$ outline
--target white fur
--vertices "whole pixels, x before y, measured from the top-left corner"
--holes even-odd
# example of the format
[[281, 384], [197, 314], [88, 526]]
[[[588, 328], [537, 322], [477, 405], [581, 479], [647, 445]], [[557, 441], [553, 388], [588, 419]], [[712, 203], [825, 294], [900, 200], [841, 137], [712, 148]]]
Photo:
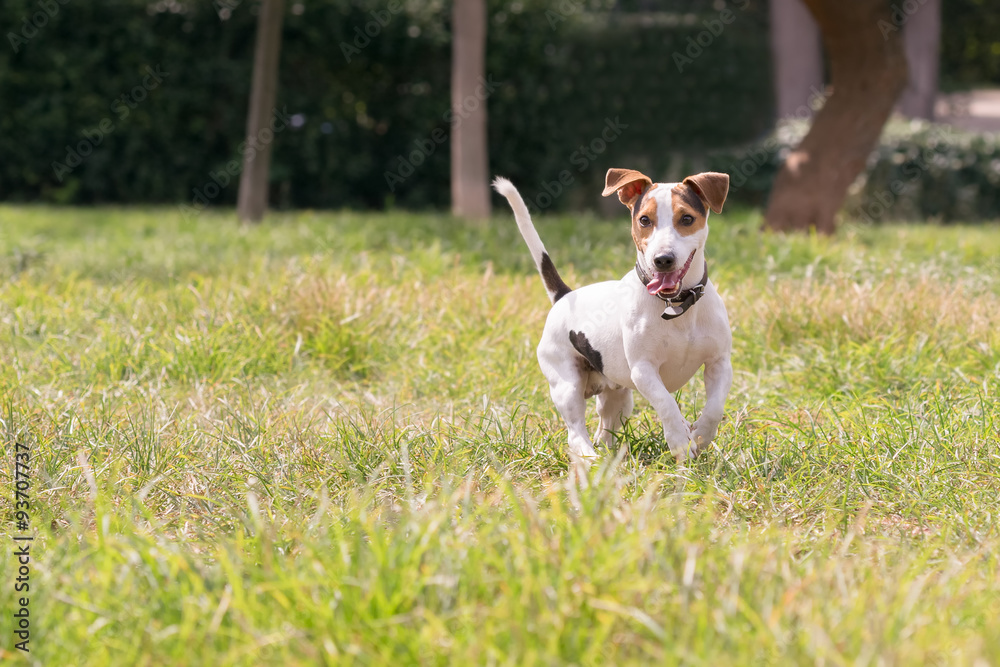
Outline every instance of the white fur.
[[[691, 263], [691, 267], [681, 284], [681, 289], [686, 289], [698, 283], [703, 275], [704, 263], [704, 246], [708, 235], [707, 216], [706, 212], [706, 224], [699, 232], [686, 236], [679, 234], [668, 215], [659, 215], [654, 231], [648, 242], [644, 253], [637, 250], [638, 259], [646, 271], [651, 274], [654, 257], [673, 251], [680, 264], [684, 263], [694, 250], [695, 255]], [[671, 192], [676, 183], [669, 184], [661, 184], [646, 195], [647, 199], [654, 199], [660, 212], [672, 211], [672, 201]]]
[[[515, 187], [508, 179], [501, 177], [495, 177], [493, 184], [494, 189], [506, 198], [514, 212], [520, 232], [527, 245], [536, 266], [541, 274], [542, 256], [546, 253], [546, 249], [532, 223], [528, 209], [521, 196]], [[555, 293], [546, 287], [551, 302], [555, 300]]]
[[[614, 441], [613, 431], [619, 430], [633, 409], [632, 390], [637, 390], [651, 403], [661, 421], [667, 446], [678, 459], [694, 456], [715, 438], [732, 380], [731, 332], [725, 307], [712, 281], [706, 285], [703, 297], [681, 316], [668, 321], [661, 318], [665, 303], [649, 293], [632, 269], [621, 280], [597, 283], [573, 290], [554, 303], [547, 318], [537, 352], [539, 364], [549, 382], [551, 397], [567, 425], [570, 454], [585, 461], [597, 455], [585, 424], [585, 398], [596, 394], [600, 424], [594, 438], [611, 447]], [[680, 235], [672, 224], [671, 188], [677, 184], [661, 184], [647, 196], [657, 196], [658, 221], [644, 253], [637, 251], [639, 262], [650, 268], [654, 256], [672, 250], [682, 264], [693, 250], [696, 254], [680, 286], [685, 290], [700, 282], [704, 269], [704, 249], [708, 227], [688, 236]], [[541, 256], [545, 251], [519, 193], [507, 179], [497, 178], [493, 187], [509, 201], [520, 230], [540, 271]], [[702, 414], [692, 426], [686, 423], [672, 394], [685, 385], [703, 365], [707, 398]], [[589, 370], [570, 340], [570, 332], [583, 333], [591, 346], [601, 354], [602, 372]]]

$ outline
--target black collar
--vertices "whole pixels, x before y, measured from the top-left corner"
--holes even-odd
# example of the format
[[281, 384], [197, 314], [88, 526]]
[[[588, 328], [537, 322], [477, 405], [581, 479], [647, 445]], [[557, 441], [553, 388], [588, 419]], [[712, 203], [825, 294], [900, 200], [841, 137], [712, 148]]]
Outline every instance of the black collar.
[[[676, 296], [667, 297], [657, 293], [656, 296], [667, 304], [661, 317], [666, 320], [670, 320], [682, 315], [690, 308], [703, 296], [708, 280], [707, 262], [706, 262], [703, 276], [699, 283], [689, 289], [681, 291]], [[652, 278], [645, 272], [637, 262], [635, 268], [636, 274], [644, 287]]]

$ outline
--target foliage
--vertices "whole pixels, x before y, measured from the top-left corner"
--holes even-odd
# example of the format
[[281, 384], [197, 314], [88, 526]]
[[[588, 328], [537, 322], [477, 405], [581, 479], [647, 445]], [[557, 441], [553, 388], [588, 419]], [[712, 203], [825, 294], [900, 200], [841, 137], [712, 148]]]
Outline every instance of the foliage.
[[[511, 177], [538, 208], [591, 208], [600, 200], [601, 180], [608, 165], [630, 166], [672, 178], [707, 167], [706, 151], [745, 161], [740, 149], [767, 133], [772, 113], [766, 2], [677, 0], [666, 10], [650, 11], [648, 3], [601, 0], [491, 0], [488, 55], [491, 170]], [[0, 155], [0, 199], [67, 203], [158, 202], [197, 206], [235, 202], [248, 94], [257, 5], [252, 0], [205, 2], [114, 0], [90, 3], [53, 1], [57, 11], [27, 38], [0, 50]], [[290, 3], [284, 30], [278, 108], [296, 118], [274, 138], [271, 202], [278, 207], [442, 208], [448, 203], [450, 45], [448, 3], [411, 1], [398, 5], [377, 0], [318, 0]], [[965, 83], [997, 81], [992, 13], [979, 0], [962, 0], [961, 11], [944, 8], [943, 77]], [[891, 215], [932, 215], [954, 220], [996, 216], [995, 207], [984, 194], [971, 204], [941, 201], [903, 206]], [[972, 138], [957, 146], [959, 161], [975, 161], [952, 175], [936, 169], [925, 172], [938, 189], [954, 185], [983, 187], [989, 180]], [[8, 0], [0, 5], [0, 25], [18, 38], [39, 10], [38, 0]], [[758, 166], [738, 197], [760, 204], [766, 194], [780, 150]], [[150, 66], [167, 73], [153, 89], [141, 90]]]
[[[566, 479], [565, 428], [553, 409], [533, 353], [549, 304], [511, 219], [477, 232], [442, 216], [296, 213], [248, 229], [213, 211], [193, 220], [163, 209], [59, 209], [3, 206], [0, 214], [0, 427], [5, 443], [0, 514], [10, 520], [14, 441], [32, 446], [31, 655], [15, 652], [8, 634], [0, 654], [13, 664], [196, 664], [271, 665], [322, 664], [994, 664], [1000, 661], [1000, 531], [996, 519], [1000, 365], [1000, 234], [990, 227], [844, 226], [835, 238], [762, 234], [759, 216], [734, 209], [712, 218], [709, 258], [733, 322], [735, 380], [717, 445], [686, 468], [670, 461], [650, 407], [640, 398], [620, 458], [608, 452], [584, 489]], [[572, 285], [618, 276], [632, 264], [627, 222], [575, 216], [537, 220], [555, 262]], [[689, 419], [705, 397], [698, 379], [678, 396]], [[13, 586], [0, 587], [0, 609], [16, 610]], [[12, 583], [15, 558], [0, 558], [0, 578]]]
[[965, 89], [971, 86], [995, 86], [1000, 84], [1000, 13], [992, 0], [942, 0], [941, 72], [942, 87], [949, 89]]
[[948, 221], [1000, 219], [1000, 134], [981, 134], [962, 132], [949, 126], [917, 121], [901, 121], [888, 124], [876, 152], [870, 157], [866, 179], [849, 206], [859, 216], [866, 219], [934, 219]]
[[[504, 30], [493, 30], [487, 65], [489, 71], [506, 72], [498, 77], [510, 81], [500, 96], [516, 93], [509, 108], [491, 106], [490, 135], [496, 171], [510, 177], [539, 208], [546, 208], [545, 194], [551, 195], [557, 205], [565, 205], [559, 194], [560, 175], [578, 189], [564, 202], [577, 205], [597, 201], [608, 166], [625, 166], [666, 174], [684, 153], [747, 141], [767, 130], [771, 120], [770, 71], [748, 64], [768, 62], [764, 5], [732, 2], [718, 4], [688, 3], [689, 12], [599, 13], [572, 15], [557, 23], [550, 8], [545, 14], [549, 21], [526, 11], [506, 17]], [[510, 49], [523, 52], [513, 69], [504, 62]], [[729, 12], [729, 23], [722, 23], [722, 11]], [[618, 123], [622, 126], [618, 133], [607, 131]]]
[[[84, 203], [137, 201], [232, 204], [238, 180], [224, 170], [230, 162], [238, 169], [249, 87], [256, 4], [252, 2], [149, 2], [145, 0], [109, 0], [95, 3], [56, 3], [57, 13], [25, 43], [0, 52], [0, 98], [5, 102], [0, 124], [0, 198]], [[745, 141], [766, 129], [770, 114], [769, 74], [767, 61], [764, 2], [728, 4], [735, 19], [724, 25], [710, 0], [690, 0], [673, 12], [639, 14], [610, 11], [610, 3], [491, 0], [487, 74], [496, 85], [489, 95], [491, 168], [523, 182], [557, 181], [561, 171], [570, 170], [576, 179], [598, 180], [610, 163], [645, 161], [654, 166], [668, 164], [671, 151]], [[450, 54], [448, 3], [411, 1], [398, 13], [382, 0], [319, 0], [290, 5], [284, 30], [278, 108], [296, 116], [295, 125], [276, 134], [271, 200], [280, 207], [424, 207], [448, 204], [448, 146], [431, 139], [448, 133]], [[581, 146], [598, 147], [608, 118], [628, 127], [582, 169], [573, 156]], [[16, 27], [38, 10], [37, 0], [11, 0], [0, 5], [0, 25]], [[119, 101], [143, 82], [146, 66], [159, 66], [169, 75], [133, 107]], [[397, 185], [386, 174], [400, 173], [402, 162], [410, 162], [414, 172]], [[701, 53], [679, 71], [672, 52]], [[54, 165], [70, 163], [74, 152], [89, 153], [68, 173]], [[94, 134], [103, 119], [109, 122], [110, 132]], [[559, 196], [557, 207], [571, 202]]]
[[[964, 132], [947, 125], [895, 118], [888, 123], [863, 173], [852, 187], [844, 209], [849, 215], [869, 223], [886, 220], [937, 220], [944, 221], [995, 220], [1000, 218], [1000, 135]], [[766, 139], [741, 149], [712, 152], [712, 167], [731, 174], [731, 196], [734, 201], [759, 205], [765, 200], [775, 176], [788, 153], [796, 147], [808, 128], [806, 123], [798, 121], [782, 124]]]

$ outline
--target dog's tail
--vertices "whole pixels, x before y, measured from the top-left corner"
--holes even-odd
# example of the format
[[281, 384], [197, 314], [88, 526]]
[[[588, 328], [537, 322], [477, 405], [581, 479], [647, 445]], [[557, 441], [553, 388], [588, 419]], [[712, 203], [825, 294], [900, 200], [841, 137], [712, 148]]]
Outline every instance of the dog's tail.
[[563, 281], [551, 260], [531, 220], [530, 214], [520, 194], [514, 186], [508, 179], [497, 176], [493, 182], [493, 187], [496, 191], [507, 199], [514, 213], [519, 230], [527, 245], [552, 303], [554, 303], [571, 291], [570, 287]]

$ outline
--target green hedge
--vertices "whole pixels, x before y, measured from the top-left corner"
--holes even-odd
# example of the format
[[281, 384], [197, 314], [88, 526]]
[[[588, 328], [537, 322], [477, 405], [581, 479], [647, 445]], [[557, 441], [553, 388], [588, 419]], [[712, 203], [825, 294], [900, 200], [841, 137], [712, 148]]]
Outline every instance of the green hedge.
[[[233, 204], [237, 188], [226, 166], [235, 164], [244, 128], [257, 6], [252, 0], [177, 2], [138, 0], [5, 0], [0, 6], [0, 23], [9, 42], [0, 51], [0, 199], [79, 203], [116, 202], [189, 203], [200, 194], [213, 203]], [[717, 6], [713, 0], [686, 0], [668, 13], [609, 11], [610, 2], [491, 0], [488, 56], [491, 169], [515, 179], [532, 201], [569, 179], [549, 205], [563, 209], [592, 191], [610, 164], [666, 168], [672, 150], [695, 150], [747, 141], [767, 130], [772, 113], [764, 2], [739, 0]], [[398, 13], [388, 0], [314, 0], [289, 3], [284, 32], [278, 107], [293, 119], [274, 139], [272, 203], [287, 207], [446, 207], [449, 199], [449, 152], [446, 137], [450, 74], [449, 2], [410, 2]], [[41, 11], [43, 25], [26, 37], [18, 33]], [[672, 55], [690, 50], [691, 61], [678, 64]]]
[[[947, 125], [893, 118], [887, 125], [875, 150], [870, 157], [865, 171], [852, 186], [844, 211], [863, 222], [871, 223], [890, 220], [937, 220], [945, 222], [1000, 219], [1000, 135], [962, 132]], [[765, 139], [743, 148], [712, 152], [709, 163], [711, 167], [731, 174], [731, 196], [734, 200], [760, 205], [765, 202], [774, 178], [787, 154], [798, 144], [808, 128], [807, 123], [796, 121], [781, 125]]]
[[[534, 207], [562, 209], [594, 205], [607, 166], [632, 166], [666, 177], [711, 167], [734, 172], [734, 200], [763, 204], [779, 160], [795, 138], [795, 128], [780, 128], [769, 146], [752, 140], [768, 133], [772, 116], [766, 6], [763, 0], [674, 0], [667, 11], [648, 11], [640, 0], [489, 0], [488, 78], [482, 91], [489, 109], [490, 169], [514, 179]], [[7, 44], [0, 51], [0, 198], [12, 201], [209, 203], [233, 204], [249, 86], [257, 5], [254, 0], [183, 2], [136, 0], [5, 0], [0, 6], [0, 21]], [[447, 208], [449, 198], [450, 27], [447, 1], [291, 0], [284, 29], [278, 107], [284, 117], [274, 141], [271, 202], [279, 207]], [[875, 156], [866, 186], [849, 204], [859, 212], [901, 177], [907, 184], [881, 217], [996, 218], [994, 141], [917, 126], [891, 134]], [[976, 81], [996, 75], [997, 54], [991, 34], [968, 25], [991, 26], [998, 19], [978, 0], [960, 0], [944, 14], [943, 76], [949, 81]], [[917, 178], [908, 179], [916, 153], [930, 156]], [[963, 32], [964, 57], [954, 36], [960, 27]]]
[[945, 222], [992, 219], [1000, 219], [1000, 136], [962, 132], [946, 125], [901, 120], [888, 124], [877, 149], [870, 158], [865, 178], [848, 201], [847, 210], [865, 221], [892, 219], [910, 220], [937, 219]]
[[963, 89], [976, 86], [1000, 86], [1000, 14], [996, 0], [942, 0], [941, 83], [943, 89]]

